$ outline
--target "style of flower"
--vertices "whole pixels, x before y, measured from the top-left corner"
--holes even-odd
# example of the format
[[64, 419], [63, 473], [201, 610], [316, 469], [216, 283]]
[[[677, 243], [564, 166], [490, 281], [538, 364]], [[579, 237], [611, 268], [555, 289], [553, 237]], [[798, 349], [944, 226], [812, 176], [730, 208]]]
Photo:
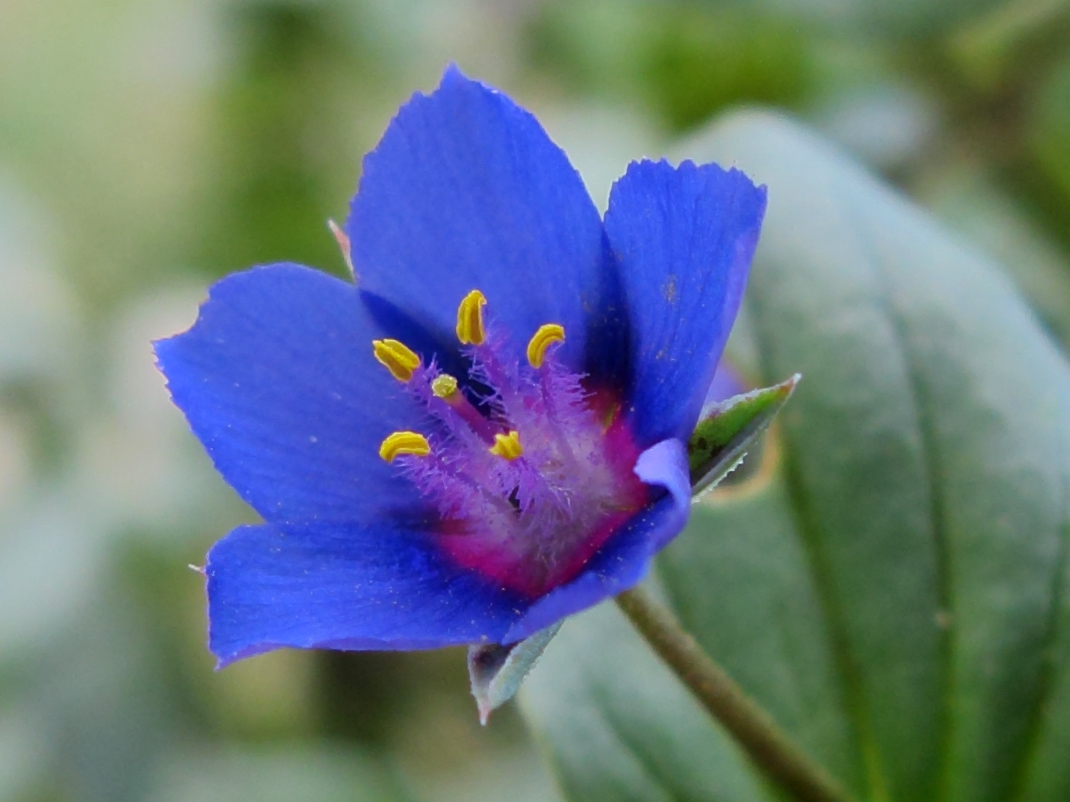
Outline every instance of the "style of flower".
[[513, 643], [640, 582], [654, 554], [684, 528], [691, 498], [686, 447], [740, 303], [764, 211], [766, 193], [740, 172], [712, 164], [635, 162], [614, 186], [603, 222], [574, 169], [529, 113], [451, 66], [434, 93], [411, 98], [369, 156], [340, 241], [355, 275], [352, 283], [292, 263], [257, 267], [216, 282], [192, 329], [155, 345], [171, 394], [222, 475], [265, 522], [236, 529], [211, 548], [206, 565], [210, 647], [221, 665], [275, 648], [416, 649], [460, 644]]

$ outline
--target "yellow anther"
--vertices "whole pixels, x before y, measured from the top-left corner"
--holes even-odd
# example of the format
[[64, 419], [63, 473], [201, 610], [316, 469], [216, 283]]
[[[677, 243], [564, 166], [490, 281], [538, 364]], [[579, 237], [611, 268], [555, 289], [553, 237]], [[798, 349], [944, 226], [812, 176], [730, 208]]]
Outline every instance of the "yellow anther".
[[527, 345], [527, 358], [531, 367], [538, 368], [542, 366], [546, 352], [550, 345], [565, 341], [565, 335], [563, 326], [551, 323], [540, 326]]
[[383, 440], [379, 450], [380, 457], [390, 464], [398, 455], [410, 455], [424, 457], [431, 453], [430, 445], [426, 437], [418, 433], [409, 431], [398, 431], [391, 434]]
[[456, 331], [459, 341], [463, 344], [469, 344], [480, 345], [485, 341], [485, 335], [482, 308], [487, 302], [485, 296], [477, 289], [473, 289], [462, 300], [458, 308]]
[[507, 460], [511, 461], [520, 457], [523, 453], [523, 449], [520, 443], [518, 431], [512, 430], [507, 434], [497, 433], [494, 438], [496, 443], [489, 449], [490, 453], [500, 456]]
[[456, 394], [458, 390], [458, 383], [455, 377], [444, 373], [436, 377], [431, 383], [431, 388], [433, 393], [436, 397], [448, 400]]
[[414, 371], [420, 364], [420, 357], [398, 340], [391, 339], [373, 340], [373, 350], [375, 358], [388, 369], [394, 378], [402, 382], [407, 382], [411, 380]]

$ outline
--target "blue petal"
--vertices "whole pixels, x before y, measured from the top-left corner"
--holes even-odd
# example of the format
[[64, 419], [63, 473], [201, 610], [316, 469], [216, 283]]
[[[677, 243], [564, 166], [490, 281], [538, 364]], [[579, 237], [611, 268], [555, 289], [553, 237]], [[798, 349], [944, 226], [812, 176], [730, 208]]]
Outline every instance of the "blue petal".
[[685, 162], [675, 169], [666, 161], [633, 163], [613, 188], [604, 224], [620, 269], [623, 292], [630, 314], [630, 374], [625, 408], [639, 443], [650, 443], [670, 437], [687, 439], [694, 426], [740, 304], [765, 208], [765, 188], [755, 187], [741, 171]]
[[503, 94], [466, 78], [454, 66], [447, 70], [438, 89], [429, 96], [417, 94], [398, 112], [377, 148], [366, 156], [358, 193], [352, 201], [347, 228], [361, 288], [380, 296], [442, 335], [453, 332], [458, 302], [471, 290], [478, 287], [488, 298], [488, 316], [506, 327], [520, 350], [540, 325], [553, 321], [566, 327], [567, 341], [559, 353], [567, 365], [583, 368], [587, 337], [605, 340], [608, 330], [620, 331], [604, 321], [612, 312], [613, 273], [599, 216], [581, 180], [563, 152], [551, 142], [536, 120]]
[[372, 526], [318, 525], [300, 527], [248, 526], [237, 529], [210, 549], [206, 570], [209, 606], [209, 646], [222, 666], [242, 658], [280, 647], [356, 650], [420, 649], [500, 640], [517, 614], [513, 597], [487, 584], [474, 574], [450, 566], [436, 552], [428, 535], [383, 520]]
[[221, 473], [237, 492], [269, 522], [364, 520], [389, 507], [420, 511], [414, 486], [378, 457], [379, 442], [393, 430], [417, 428], [421, 419], [414, 403], [372, 356], [373, 329], [353, 285], [298, 265], [275, 265], [235, 274], [214, 284], [195, 324], [188, 332], [156, 343], [157, 358], [173, 397]]
[[503, 642], [510, 643], [524, 639], [555, 622], [627, 590], [642, 581], [656, 552], [669, 543], [686, 525], [690, 512], [691, 492], [686, 445], [677, 439], [669, 439], [658, 443], [642, 453], [637, 461], [635, 472], [643, 482], [666, 489], [666, 495], [643, 510], [594, 557], [578, 578], [551, 591], [532, 605], [519, 621], [509, 629]]

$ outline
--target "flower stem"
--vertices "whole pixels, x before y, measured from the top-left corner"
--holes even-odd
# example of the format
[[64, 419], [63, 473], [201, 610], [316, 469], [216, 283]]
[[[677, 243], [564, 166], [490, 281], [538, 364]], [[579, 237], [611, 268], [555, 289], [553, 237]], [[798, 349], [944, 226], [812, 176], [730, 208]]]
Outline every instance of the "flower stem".
[[636, 587], [616, 597], [617, 604], [640, 633], [718, 722], [730, 732], [751, 758], [771, 778], [800, 802], [850, 802], [851, 798], [825, 769], [808, 758], [795, 742], [779, 728], [770, 715], [748, 696], [681, 626], [673, 614], [644, 589]]

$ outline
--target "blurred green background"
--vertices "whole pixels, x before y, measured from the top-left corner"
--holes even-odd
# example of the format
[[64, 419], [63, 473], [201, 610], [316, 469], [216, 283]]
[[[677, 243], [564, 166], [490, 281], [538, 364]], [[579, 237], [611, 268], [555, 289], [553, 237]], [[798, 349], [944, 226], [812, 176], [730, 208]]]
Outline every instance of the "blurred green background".
[[99, 0], [4, 0], [0, 9], [0, 799], [20, 801], [411, 800], [553, 800], [555, 792], [515, 709], [506, 707], [482, 730], [468, 695], [463, 650], [413, 655], [275, 652], [215, 673], [205, 645], [202, 580], [185, 566], [200, 563], [211, 541], [252, 516], [214, 473], [154, 371], [149, 341], [189, 326], [211, 280], [254, 263], [293, 260], [342, 274], [344, 266], [324, 221], [343, 218], [365, 153], [412, 90], [431, 90], [449, 60], [529, 106], [575, 161], [599, 205], [629, 159], [660, 154], [728, 105], [757, 104], [784, 108], [834, 140], [1006, 265], [1054, 336], [1070, 343], [1070, 1], [1050, 0], [734, 0], [699, 2], [580, 0], [291, 0]]

